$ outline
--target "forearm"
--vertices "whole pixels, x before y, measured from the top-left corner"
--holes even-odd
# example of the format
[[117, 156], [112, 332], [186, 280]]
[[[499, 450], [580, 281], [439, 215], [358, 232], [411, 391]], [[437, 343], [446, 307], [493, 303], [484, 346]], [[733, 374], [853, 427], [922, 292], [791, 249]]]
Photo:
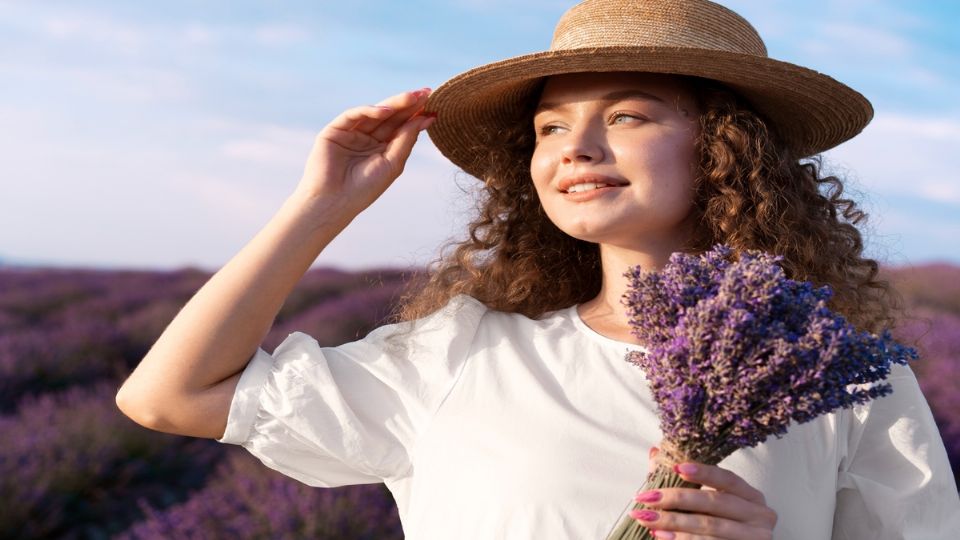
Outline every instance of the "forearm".
[[157, 416], [168, 414], [178, 416], [176, 409], [190, 403], [189, 396], [202, 394], [206, 390], [243, 370], [268, 331], [283, 302], [320, 252], [354, 217], [338, 210], [335, 201], [296, 194], [289, 198], [267, 225], [232, 259], [204, 285], [173, 320], [120, 390], [117, 403], [126, 403], [123, 411], [132, 416], [139, 410], [151, 422], [158, 422]]
[[267, 333], [283, 302], [320, 252], [360, 212], [372, 203], [400, 174], [420, 131], [426, 129], [434, 118], [417, 116], [430, 92], [426, 89], [396, 95], [376, 105], [352, 108], [339, 115], [317, 135], [298, 187], [271, 221], [186, 304], [117, 393], [117, 404], [123, 412], [139, 423], [157, 430], [188, 435], [219, 438], [224, 432], [238, 378]]

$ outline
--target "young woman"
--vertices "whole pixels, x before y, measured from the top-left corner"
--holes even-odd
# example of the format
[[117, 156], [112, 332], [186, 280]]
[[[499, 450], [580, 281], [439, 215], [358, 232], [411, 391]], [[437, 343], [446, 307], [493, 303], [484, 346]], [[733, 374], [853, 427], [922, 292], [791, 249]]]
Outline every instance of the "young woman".
[[[623, 360], [626, 350], [638, 348], [620, 303], [630, 266], [658, 268], [676, 251], [701, 252], [716, 243], [780, 253], [789, 276], [834, 287], [834, 308], [865, 329], [879, 330], [893, 321], [887, 286], [876, 279], [877, 264], [864, 256], [857, 224], [863, 216], [835, 177], [822, 176], [812, 156], [857, 134], [873, 115], [869, 103], [855, 91], [821, 74], [769, 58], [756, 31], [735, 13], [705, 0], [587, 0], [561, 18], [551, 50], [482, 66], [456, 77], [438, 89], [409, 92], [344, 112], [319, 133], [299, 184], [272, 221], [190, 300], [120, 390], [117, 403], [131, 418], [152, 429], [241, 444], [271, 467], [314, 486], [385, 482], [395, 496], [408, 538], [603, 538], [643, 479], [660, 437], [656, 411], [641, 371]], [[786, 437], [736, 452], [718, 466], [686, 463], [684, 477], [707, 489], [666, 489], [641, 495], [653, 510], [638, 517], [661, 538], [800, 539], [945, 538], [960, 526], [960, 503], [942, 442], [912, 372], [906, 367], [892, 373], [893, 395], [792, 428]], [[257, 349], [285, 298], [324, 247], [398, 177], [420, 131], [427, 129], [443, 155], [485, 183], [484, 199], [467, 241], [434, 268], [428, 284], [405, 304], [401, 322], [339, 347], [323, 348], [304, 334], [292, 334], [272, 355]]]

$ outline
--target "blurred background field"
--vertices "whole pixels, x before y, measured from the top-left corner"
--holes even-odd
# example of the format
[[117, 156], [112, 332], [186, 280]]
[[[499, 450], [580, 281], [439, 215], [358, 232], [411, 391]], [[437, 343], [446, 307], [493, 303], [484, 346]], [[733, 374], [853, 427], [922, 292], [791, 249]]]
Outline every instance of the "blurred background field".
[[[122, 416], [114, 405], [115, 390], [186, 300], [210, 277], [199, 269], [162, 272], [9, 268], [0, 268], [0, 501], [0, 538], [126, 538], [277, 538], [378, 539], [403, 538], [392, 496], [382, 484], [331, 489], [310, 488], [269, 470], [241, 449], [210, 441], [162, 434], [143, 429]], [[900, 339], [919, 342], [923, 360], [913, 365], [944, 439], [956, 477], [960, 463], [960, 266], [929, 265], [886, 271], [905, 297], [910, 316], [896, 329]], [[355, 340], [386, 319], [411, 273], [392, 270], [356, 272], [316, 269], [306, 275], [283, 308], [263, 347], [270, 351], [292, 330], [308, 332], [324, 346]]]
[[[15, 269], [0, 269], [0, 508], [0, 539], [74, 538], [81, 539], [120, 538], [284, 538], [379, 539], [403, 538], [392, 496], [382, 484], [315, 490], [267, 469], [243, 449], [205, 440], [154, 433], [133, 423], [116, 410], [115, 391], [187, 299], [203, 284], [210, 274], [192, 270], [157, 272]], [[303, 279], [282, 310], [264, 345], [270, 351], [293, 329], [310, 332], [323, 345], [334, 345], [361, 337], [388, 314], [406, 276], [394, 271], [351, 273], [314, 269]]]

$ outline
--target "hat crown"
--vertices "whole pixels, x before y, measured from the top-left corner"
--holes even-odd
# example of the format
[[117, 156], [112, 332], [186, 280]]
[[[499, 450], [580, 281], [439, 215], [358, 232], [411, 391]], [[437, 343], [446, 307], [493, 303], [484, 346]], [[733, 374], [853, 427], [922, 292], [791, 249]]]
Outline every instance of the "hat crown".
[[561, 18], [555, 30], [550, 50], [608, 47], [674, 47], [719, 50], [767, 57], [766, 48], [758, 33], [746, 20], [727, 8], [705, 0], [586, 0], [568, 10]]

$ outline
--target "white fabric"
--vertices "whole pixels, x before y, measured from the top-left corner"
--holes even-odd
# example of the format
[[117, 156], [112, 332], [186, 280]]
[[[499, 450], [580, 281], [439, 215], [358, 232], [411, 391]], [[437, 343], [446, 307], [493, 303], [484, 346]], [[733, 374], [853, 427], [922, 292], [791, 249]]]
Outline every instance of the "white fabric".
[[[226, 433], [220, 442], [243, 445], [268, 466], [308, 484], [322, 487], [385, 482], [395, 497], [407, 539], [603, 539], [645, 478], [650, 447], [661, 440], [655, 409], [641, 370], [623, 360], [629, 345], [598, 335], [581, 321], [574, 306], [536, 320], [489, 310], [472, 298], [461, 296], [433, 315], [411, 324], [379, 328], [362, 340], [326, 349], [304, 334], [294, 333], [271, 356], [260, 350], [243, 373], [231, 406]], [[890, 378], [894, 395], [792, 427], [787, 436], [733, 454], [721, 463], [763, 492], [779, 518], [774, 537], [780, 540], [924, 540], [955, 538], [960, 528], [960, 500], [940, 435], [911, 370], [897, 366]]]

